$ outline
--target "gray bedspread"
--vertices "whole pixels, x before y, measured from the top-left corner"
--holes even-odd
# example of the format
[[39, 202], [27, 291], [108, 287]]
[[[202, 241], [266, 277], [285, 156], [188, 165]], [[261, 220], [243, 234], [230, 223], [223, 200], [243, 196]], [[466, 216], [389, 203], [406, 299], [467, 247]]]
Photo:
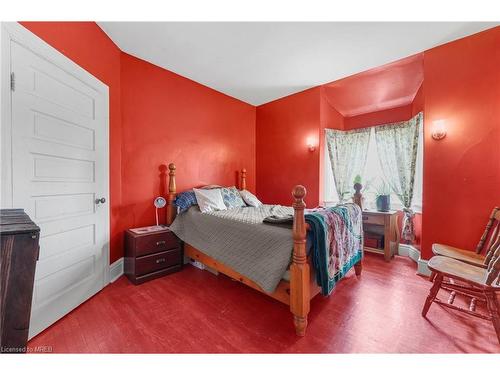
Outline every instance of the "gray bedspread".
[[264, 205], [258, 208], [246, 207], [208, 213], [201, 213], [197, 206], [191, 207], [188, 211], [177, 216], [170, 228], [178, 237], [204, 253], [257, 283], [265, 291], [271, 293], [275, 290], [289, 265], [293, 249], [293, 241], [291, 227], [265, 224], [263, 223], [264, 217], [293, 215], [293, 208], [275, 205]]

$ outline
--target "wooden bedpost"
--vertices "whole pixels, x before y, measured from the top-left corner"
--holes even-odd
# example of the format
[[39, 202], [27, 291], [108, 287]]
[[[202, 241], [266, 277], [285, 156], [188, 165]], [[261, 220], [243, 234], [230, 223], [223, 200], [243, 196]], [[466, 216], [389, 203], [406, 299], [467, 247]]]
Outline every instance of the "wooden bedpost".
[[353, 199], [353, 203], [357, 204], [362, 210], [362, 196], [361, 192], [362, 186], [360, 183], [355, 183], [354, 186], [355, 194], [354, 192]]
[[174, 202], [176, 195], [176, 186], [175, 175], [176, 167], [174, 163], [170, 163], [168, 166], [169, 172], [169, 180], [167, 200], [167, 211], [166, 215], [167, 215], [166, 219], [167, 225], [171, 225], [175, 217], [176, 212], [175, 207], [173, 202]]
[[245, 168], [244, 167], [241, 171], [240, 180], [240, 190], [246, 190], [246, 174], [247, 172]]
[[293, 206], [294, 210], [293, 229], [293, 236], [294, 244], [292, 262], [290, 269], [290, 309], [294, 316], [294, 324], [297, 336], [304, 336], [307, 325], [307, 318], [310, 308], [310, 271], [306, 251], [306, 226], [304, 213], [305, 203], [303, 199], [306, 194], [305, 186], [298, 185], [293, 188], [292, 194], [294, 198]]
[[[354, 187], [355, 192], [353, 196], [353, 202], [359, 206], [362, 212], [363, 209], [362, 206], [362, 194], [361, 192], [362, 186], [360, 183], [356, 183], [355, 182]], [[362, 272], [362, 260], [359, 261], [359, 262], [354, 265], [355, 272], [356, 276], [360, 276]], [[362, 230], [362, 236], [363, 234], [363, 228]], [[363, 245], [363, 239], [362, 241], [362, 247]]]

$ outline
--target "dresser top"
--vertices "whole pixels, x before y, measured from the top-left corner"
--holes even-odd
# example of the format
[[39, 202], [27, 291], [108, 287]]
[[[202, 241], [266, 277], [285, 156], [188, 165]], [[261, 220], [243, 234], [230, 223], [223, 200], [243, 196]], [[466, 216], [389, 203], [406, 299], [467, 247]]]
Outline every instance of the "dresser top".
[[24, 211], [23, 209], [0, 209], [0, 235], [6, 235], [19, 234], [24, 233], [39, 232], [40, 228], [34, 223]]
[[159, 225], [161, 226], [152, 226], [146, 227], [132, 228], [127, 230], [127, 232], [136, 237], [139, 236], [143, 236], [152, 235], [160, 233], [170, 232], [170, 230], [168, 226], [164, 225]]
[[365, 214], [382, 215], [392, 215], [397, 214], [397, 212], [396, 210], [392, 210], [384, 212], [383, 211], [371, 210], [363, 209], [362, 213]]

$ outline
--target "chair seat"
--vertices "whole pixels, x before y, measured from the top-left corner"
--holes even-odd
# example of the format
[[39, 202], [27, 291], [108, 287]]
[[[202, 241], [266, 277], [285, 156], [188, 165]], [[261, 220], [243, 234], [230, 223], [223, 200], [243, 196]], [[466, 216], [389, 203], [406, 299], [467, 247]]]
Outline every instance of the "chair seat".
[[485, 289], [500, 289], [500, 286], [496, 285], [486, 285], [485, 283], [487, 276], [487, 270], [484, 268], [471, 265], [455, 259], [442, 256], [434, 256], [428, 261], [428, 266], [431, 271], [441, 273], [453, 279], [462, 280], [462, 281], [472, 283], [481, 288]]
[[451, 246], [440, 244], [432, 244], [432, 250], [435, 255], [447, 257], [455, 259], [477, 266], [485, 267], [484, 262], [485, 257], [483, 255], [477, 254], [475, 252], [453, 247]]

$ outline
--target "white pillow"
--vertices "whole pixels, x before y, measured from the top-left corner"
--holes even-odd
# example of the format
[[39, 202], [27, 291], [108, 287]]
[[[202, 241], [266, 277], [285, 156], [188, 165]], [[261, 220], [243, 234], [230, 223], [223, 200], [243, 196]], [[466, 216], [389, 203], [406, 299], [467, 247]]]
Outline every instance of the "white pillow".
[[258, 207], [262, 206], [262, 202], [260, 202], [258, 198], [250, 192], [246, 190], [243, 190], [239, 192], [241, 197], [242, 197], [246, 204], [252, 207]]
[[203, 212], [208, 212], [213, 211], [226, 210], [226, 206], [224, 203], [220, 189], [197, 189], [193, 189], [195, 194], [197, 202], [202, 213]]

